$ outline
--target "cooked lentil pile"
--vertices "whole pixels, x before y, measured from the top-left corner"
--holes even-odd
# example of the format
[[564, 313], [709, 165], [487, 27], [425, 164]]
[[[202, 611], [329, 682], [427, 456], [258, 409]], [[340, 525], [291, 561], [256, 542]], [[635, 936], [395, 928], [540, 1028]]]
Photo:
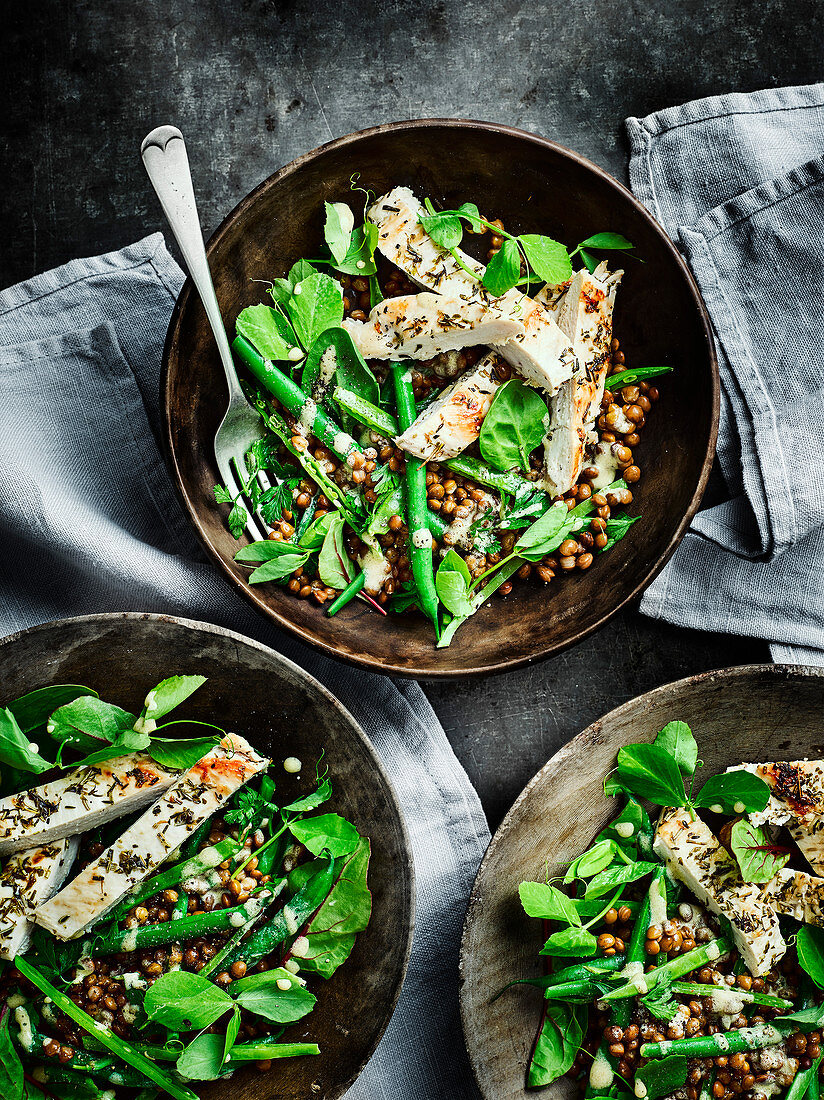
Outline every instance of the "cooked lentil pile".
[[[548, 964], [546, 977], [532, 980], [545, 992], [545, 1011], [527, 1075], [528, 1087], [542, 1087], [567, 1074], [586, 1097], [699, 1100], [786, 1095], [793, 1100], [817, 1100], [822, 1067], [824, 907], [824, 851], [817, 836], [819, 815], [824, 809], [824, 761], [747, 765], [707, 778], [696, 794], [693, 778], [699, 765], [697, 746], [688, 725], [674, 720], [649, 744], [629, 745], [621, 750], [616, 771], [607, 776], [608, 792], [624, 799], [620, 814], [568, 868], [565, 893], [551, 882], [521, 882], [520, 895], [526, 915], [550, 921], [551, 934], [541, 952]], [[644, 808], [651, 802], [661, 807], [657, 826]]]
[[[660, 391], [650, 379], [671, 367], [630, 368], [612, 327], [613, 302], [622, 275], [584, 251], [588, 266], [575, 273], [568, 255], [558, 270], [529, 259], [535, 246], [509, 233], [502, 222], [464, 213], [468, 231], [481, 242], [487, 265], [441, 245], [438, 215], [428, 216], [407, 189], [398, 188], [368, 205], [363, 226], [349, 231], [347, 250], [338, 247], [343, 204], [327, 204], [328, 274], [321, 261], [298, 261], [287, 278], [274, 281], [271, 304], [247, 307], [239, 316], [233, 349], [252, 382], [247, 392], [271, 434], [247, 456], [248, 481], [241, 487], [216, 486], [217, 502], [230, 504], [229, 525], [239, 539], [250, 521], [258, 526], [236, 559], [253, 568], [249, 583], [278, 583], [334, 613], [356, 596], [389, 612], [421, 611], [434, 623], [440, 645], [448, 645], [458, 626], [494, 594], [506, 597], [520, 581], [547, 586], [561, 574], [588, 570], [598, 556], [624, 537], [637, 517], [626, 513], [642, 475], [636, 448]], [[497, 275], [492, 290], [485, 282], [514, 244], [519, 259], [508, 290]], [[314, 310], [329, 308], [325, 320], [306, 332], [309, 295]], [[555, 269], [559, 279], [536, 292], [532, 286]], [[624, 252], [633, 245], [619, 237]]]

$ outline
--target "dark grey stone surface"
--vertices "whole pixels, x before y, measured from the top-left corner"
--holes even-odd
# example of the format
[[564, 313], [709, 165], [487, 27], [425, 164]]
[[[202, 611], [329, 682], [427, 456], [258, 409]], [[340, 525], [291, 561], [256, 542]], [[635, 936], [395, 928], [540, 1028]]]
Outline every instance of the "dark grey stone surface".
[[[519, 125], [569, 145], [624, 179], [626, 159], [621, 120], [701, 95], [820, 80], [824, 33], [818, 0], [711, 0], [596, 0], [583, 4], [518, 0], [365, 0], [331, 4], [326, 0], [43, 0], [5, 7], [0, 70], [3, 107], [0, 284], [5, 286], [73, 257], [112, 249], [164, 226], [138, 157], [139, 140], [156, 124], [175, 122], [186, 134], [206, 232], [257, 183], [279, 166], [318, 143], [377, 122], [424, 116], [474, 117]], [[426, 687], [456, 749], [478, 787], [493, 828], [531, 774], [569, 737], [612, 706], [654, 686], [704, 669], [767, 659], [764, 644], [681, 631], [627, 613], [611, 629], [549, 663], [485, 681]]]

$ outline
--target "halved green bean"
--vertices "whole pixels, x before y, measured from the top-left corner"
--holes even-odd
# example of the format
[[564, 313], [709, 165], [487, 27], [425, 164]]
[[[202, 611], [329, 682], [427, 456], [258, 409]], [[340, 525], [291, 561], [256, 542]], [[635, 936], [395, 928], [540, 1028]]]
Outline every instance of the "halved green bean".
[[361, 450], [359, 444], [328, 416], [323, 408], [310, 399], [298, 385], [271, 361], [263, 359], [244, 337], [238, 336], [232, 343], [232, 350], [259, 382], [266, 387], [299, 422], [311, 421], [305, 425], [319, 439], [343, 462], [350, 455]]
[[158, 946], [175, 941], [183, 941], [203, 935], [231, 931], [256, 917], [273, 893], [268, 883], [266, 888], [244, 903], [233, 907], [189, 915], [172, 922], [142, 925], [126, 930], [114, 930], [108, 933], [94, 949], [94, 956], [123, 952], [132, 952], [139, 949]]
[[792, 1010], [794, 1006], [792, 1001], [773, 995], [748, 991], [735, 987], [719, 986], [689, 982], [682, 982], [674, 981], [671, 987], [674, 992], [694, 997], [705, 996], [711, 997], [718, 993], [731, 995], [745, 1004], [756, 1004], [786, 1011]]
[[237, 959], [242, 958], [249, 967], [276, 949], [299, 930], [315, 913], [327, 896], [334, 880], [334, 860], [329, 858], [327, 865], [310, 877], [293, 898], [263, 926], [255, 930], [224, 959], [224, 966], [228, 968]]
[[[433, 623], [437, 637], [439, 632], [438, 615], [439, 601], [435, 585], [433, 562], [432, 540], [427, 518], [429, 512], [426, 493], [426, 463], [407, 456], [406, 467], [407, 506], [409, 533], [409, 556], [420, 605], [424, 613]], [[409, 367], [394, 362], [391, 366], [394, 380], [399, 426], [404, 432], [415, 419], [416, 411]], [[428, 546], [421, 541], [422, 531], [429, 539]]]
[[540, 491], [541, 486], [513, 473], [498, 471], [480, 460], [466, 455], [459, 456], [445, 460], [441, 463], [462, 476], [470, 479], [495, 490], [514, 496]]
[[622, 371], [606, 378], [606, 389], [611, 391], [615, 388], [620, 388], [638, 381], [672, 372], [674, 368], [670, 366], [650, 366], [652, 367], [639, 368]]
[[236, 1045], [231, 1049], [227, 1064], [232, 1065], [250, 1061], [261, 1061], [303, 1056], [320, 1055], [320, 1049], [318, 1045], [313, 1043], [284, 1043], [268, 1041], [264, 1039]]
[[399, 425], [397, 419], [390, 413], [357, 394], [342, 387], [337, 387], [332, 394], [334, 400], [338, 404], [356, 420], [386, 437], [391, 438], [399, 434]]
[[716, 960], [731, 950], [731, 943], [723, 937], [719, 937], [669, 961], [646, 974], [641, 973], [638, 978], [605, 994], [601, 999], [606, 1002], [643, 995], [665, 978], [673, 980]]
[[265, 906], [247, 922], [237, 927], [218, 953], [198, 971], [199, 975], [206, 977], [215, 972], [220, 973], [227, 961], [236, 957], [236, 949], [241, 941], [260, 921], [264, 915], [284, 889], [286, 885], [286, 878], [277, 879], [266, 884], [272, 895]]
[[196, 1094], [176, 1081], [128, 1043], [117, 1036], [102, 1022], [96, 1021], [77, 1005], [64, 993], [57, 988], [23, 957], [15, 959], [15, 965], [22, 975], [38, 988], [45, 996], [50, 997], [56, 1007], [125, 1062], [134, 1068], [178, 1100], [197, 1100]]
[[212, 871], [238, 851], [242, 846], [239, 840], [227, 837], [213, 846], [209, 846], [190, 858], [146, 880], [135, 888], [110, 915], [108, 919], [119, 920], [142, 901], [161, 891], [175, 886], [187, 878], [198, 877]]

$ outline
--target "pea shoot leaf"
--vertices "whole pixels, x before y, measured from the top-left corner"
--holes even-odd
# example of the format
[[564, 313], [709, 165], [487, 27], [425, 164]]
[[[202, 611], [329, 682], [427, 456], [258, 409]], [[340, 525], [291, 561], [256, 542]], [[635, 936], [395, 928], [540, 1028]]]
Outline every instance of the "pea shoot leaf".
[[597, 950], [597, 939], [586, 927], [570, 926], [551, 935], [546, 942], [540, 952], [542, 956], [580, 957], [593, 956]]
[[657, 735], [653, 743], [657, 747], [670, 754], [677, 764], [683, 776], [690, 776], [694, 775], [697, 762], [698, 752], [697, 744], [690, 728], [687, 724], [681, 721], [671, 721]]
[[289, 352], [299, 344], [294, 330], [289, 321], [280, 310], [265, 304], [258, 304], [244, 308], [239, 315], [236, 322], [237, 334], [246, 338], [255, 348], [264, 359], [275, 361], [289, 360]]
[[374, 254], [378, 241], [378, 227], [370, 222], [366, 222], [361, 226], [355, 228], [346, 254], [342, 260], [333, 264], [336, 270], [351, 275], [370, 278], [370, 308], [379, 303], [374, 300], [372, 282], [377, 270]]
[[0, 763], [24, 772], [38, 774], [48, 770], [55, 765], [40, 755], [38, 745], [29, 740], [28, 733], [23, 733], [10, 708], [0, 709]]
[[546, 236], [534, 234], [524, 234], [518, 238], [531, 268], [538, 277], [551, 285], [562, 284], [572, 277], [572, 267], [569, 252], [564, 245]]
[[316, 997], [304, 987], [294, 974], [284, 968], [278, 968], [243, 978], [231, 984], [230, 993], [242, 1008], [275, 1023], [286, 1024], [297, 1021], [311, 1012], [316, 1002]]
[[283, 807], [281, 812], [285, 814], [288, 813], [308, 812], [316, 808], [331, 798], [332, 794], [332, 785], [328, 778], [322, 778], [316, 791]]
[[574, 521], [569, 512], [565, 502], [561, 501], [548, 508], [538, 520], [519, 536], [514, 548], [517, 555], [529, 561], [538, 561], [543, 557], [558, 548], [572, 528]]
[[462, 242], [463, 230], [460, 219], [455, 213], [446, 211], [421, 216], [419, 220], [424, 229], [438, 247], [449, 250], [458, 246]]
[[626, 804], [620, 814], [606, 827], [598, 835], [597, 840], [609, 840], [625, 851], [640, 847], [641, 838], [645, 837], [650, 841], [653, 831], [649, 818], [643, 807], [631, 796], [627, 796]]
[[16, 1046], [12, 1043], [9, 1031], [9, 1016], [7, 1015], [0, 1030], [0, 1094], [7, 1100], [19, 1100], [23, 1095], [24, 1082], [23, 1067]]
[[350, 244], [354, 227], [354, 216], [352, 210], [347, 204], [339, 202], [335, 203], [324, 202], [325, 213], [324, 238], [336, 262], [340, 263], [346, 257]]
[[184, 1078], [192, 1080], [213, 1080], [220, 1076], [224, 1053], [225, 1039], [223, 1035], [204, 1033], [196, 1037], [185, 1049], [178, 1059], [176, 1065], [177, 1070]]
[[613, 891], [617, 886], [636, 881], [655, 870], [658, 865], [651, 862], [637, 861], [633, 863], [607, 868], [595, 875], [588, 883], [585, 895], [587, 899], [600, 897]]
[[469, 593], [471, 582], [471, 575], [465, 561], [454, 549], [450, 548], [438, 567], [435, 580], [437, 593], [441, 602], [453, 616], [459, 617], [471, 615], [474, 609]]
[[541, 882], [522, 882], [519, 886], [519, 896], [525, 912], [528, 916], [544, 919], [562, 921], [571, 925], [580, 926], [581, 920], [576, 908], [574, 901], [557, 888]]
[[323, 273], [316, 272], [295, 285], [293, 292], [285, 307], [301, 345], [305, 349], [310, 349], [317, 338], [328, 328], [340, 326], [343, 318], [343, 296], [340, 284], [330, 276]]
[[626, 238], [619, 233], [603, 232], [594, 235], [581, 242], [575, 249], [576, 252], [581, 249], [616, 250], [622, 250], [633, 249], [634, 245]]
[[359, 834], [353, 825], [337, 814], [331, 813], [311, 818], [290, 822], [289, 827], [292, 834], [315, 856], [320, 856], [321, 852], [327, 851], [334, 857], [348, 855], [356, 849], [360, 840]]
[[564, 877], [564, 883], [568, 884], [577, 878], [589, 878], [599, 873], [612, 863], [615, 852], [615, 846], [611, 840], [598, 840], [594, 844], [571, 863]]
[[226, 1026], [221, 1063], [221, 1069], [222, 1069], [236, 1040], [240, 1029], [241, 1019], [241, 1011], [239, 1006], [235, 1003], [233, 1012]]
[[520, 278], [520, 252], [516, 240], [507, 237], [503, 242], [501, 247], [492, 257], [487, 266], [482, 279], [483, 286], [495, 297], [499, 297], [516, 286]]
[[184, 971], [163, 973], [147, 990], [144, 999], [144, 1008], [150, 1021], [159, 1023], [173, 1031], [190, 1031], [208, 1027], [233, 1006], [229, 994], [205, 977]]
[[654, 745], [636, 744], [619, 749], [617, 781], [628, 791], [658, 805], [675, 807], [685, 805], [686, 801], [683, 779], [677, 764], [669, 752]]
[[220, 735], [216, 735], [193, 738], [151, 738], [148, 747], [148, 755], [158, 763], [165, 767], [186, 770], [192, 767], [220, 741]]
[[730, 814], [746, 814], [763, 810], [767, 804], [770, 794], [769, 786], [759, 777], [743, 769], [711, 776], [704, 784], [693, 802], [696, 808], [707, 808], [715, 812]]
[[185, 675], [166, 678], [147, 694], [144, 704], [144, 715], [155, 720], [165, 716], [187, 699], [200, 687], [205, 683], [207, 678], [201, 675]]

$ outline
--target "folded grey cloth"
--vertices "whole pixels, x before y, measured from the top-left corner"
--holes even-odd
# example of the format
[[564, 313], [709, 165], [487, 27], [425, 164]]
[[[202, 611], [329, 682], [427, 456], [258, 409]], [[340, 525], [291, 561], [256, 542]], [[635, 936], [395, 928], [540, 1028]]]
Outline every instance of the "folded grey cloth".
[[391, 1100], [477, 1097], [460, 1035], [457, 1001], [457, 952], [466, 899], [490, 834], [479, 802], [420, 686], [354, 670], [315, 654], [256, 616], [206, 561], [177, 502], [158, 449], [158, 376], [165, 331], [183, 277], [157, 234], [123, 251], [67, 265], [0, 293], [0, 634], [56, 618], [110, 610], [138, 610], [174, 613], [227, 626], [272, 645], [325, 683], [360, 722], [378, 751], [398, 793], [411, 838], [417, 877], [417, 917], [409, 972], [396, 1013], [370, 1064], [347, 1095], [352, 1100]]
[[820, 424], [824, 386], [824, 84], [708, 98], [628, 122], [631, 187], [681, 248], [702, 291], [716, 335], [722, 384], [722, 402], [718, 457], [731, 499], [699, 512], [674, 558], [645, 594], [640, 608], [649, 615], [691, 627], [758, 637], [770, 642], [774, 659], [824, 664], [824, 439]]

